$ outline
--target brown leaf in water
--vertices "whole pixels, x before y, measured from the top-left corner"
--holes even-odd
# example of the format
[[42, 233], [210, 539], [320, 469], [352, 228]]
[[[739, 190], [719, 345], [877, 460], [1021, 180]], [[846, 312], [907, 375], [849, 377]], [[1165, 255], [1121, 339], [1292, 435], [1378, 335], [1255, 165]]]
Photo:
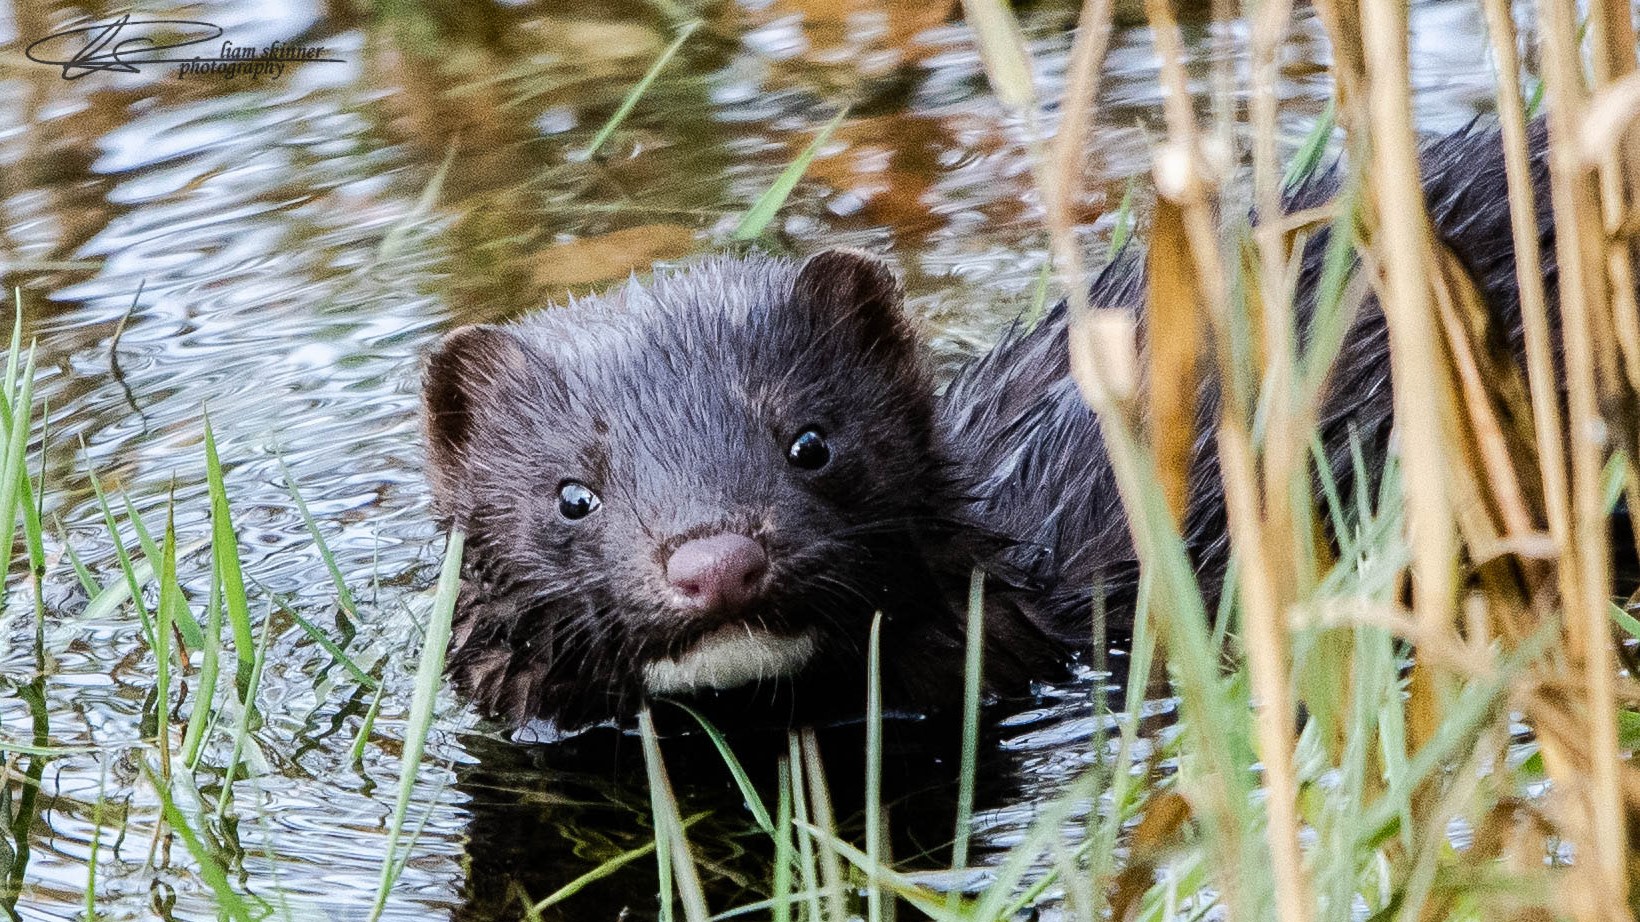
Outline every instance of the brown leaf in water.
[[951, 21], [960, 11], [959, 0], [796, 0], [778, 0], [770, 9], [778, 16], [798, 15], [810, 46], [806, 58], [825, 60], [861, 41], [861, 37], [869, 34], [871, 48], [896, 52], [900, 60], [915, 61], [931, 56], [937, 46], [917, 40], [923, 32]]
[[1182, 831], [1192, 820], [1192, 811], [1188, 800], [1180, 793], [1170, 792], [1156, 796], [1147, 807], [1130, 843], [1130, 856], [1127, 865], [1114, 881], [1109, 903], [1112, 919], [1123, 920], [1131, 918], [1138, 910], [1143, 896], [1155, 882], [1155, 873], [1170, 850], [1179, 844]]
[[[888, 112], [849, 119], [836, 130], [833, 140], [843, 145], [837, 153], [817, 155], [806, 175], [831, 187], [848, 200], [858, 200], [859, 211], [849, 215], [856, 222], [891, 226], [901, 240], [913, 239], [942, 225], [947, 217], [932, 213], [927, 203], [939, 196], [935, 184], [946, 170], [941, 158], [960, 145], [947, 122], [911, 112]], [[996, 203], [996, 207], [1022, 209], [1017, 200], [1023, 196], [1023, 189], [1020, 196]], [[1016, 213], [999, 213], [996, 220], [1011, 220]], [[990, 140], [977, 142], [974, 147], [990, 147]], [[797, 141], [793, 150], [800, 149], [806, 141]]]
[[[608, 76], [624, 74], [631, 69], [631, 62], [641, 62], [645, 65], [656, 57], [669, 41], [665, 34], [646, 24], [614, 18], [605, 19], [545, 16], [521, 26], [545, 47], [560, 51], [578, 67]], [[635, 79], [643, 73], [641, 67], [631, 79]]]
[[586, 285], [620, 278], [633, 271], [646, 271], [656, 261], [677, 259], [696, 251], [698, 244], [694, 229], [674, 224], [650, 224], [627, 228], [596, 236], [578, 239], [548, 247], [533, 255], [533, 281], [542, 288], [557, 289]]

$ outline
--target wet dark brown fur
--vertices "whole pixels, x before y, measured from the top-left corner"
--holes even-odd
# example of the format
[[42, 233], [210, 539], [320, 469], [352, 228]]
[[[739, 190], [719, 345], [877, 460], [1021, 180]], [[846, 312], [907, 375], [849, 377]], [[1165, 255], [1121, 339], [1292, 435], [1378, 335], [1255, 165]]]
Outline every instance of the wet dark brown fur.
[[[1137, 564], [1106, 450], [1092, 416], [1069, 376], [1064, 304], [1042, 323], [1010, 336], [962, 372], [945, 395], [943, 427], [957, 444], [966, 445], [984, 498], [973, 516], [1016, 542], [1015, 556], [1044, 571], [1045, 591], [1024, 599], [1035, 619], [1058, 626], [1086, 624], [1095, 585], [1105, 594], [1104, 605], [1118, 616], [1132, 611]], [[1523, 364], [1524, 345], [1504, 161], [1497, 131], [1472, 127], [1427, 144], [1420, 157], [1425, 193], [1435, 236], [1458, 257], [1490, 308], [1494, 350]], [[1357, 489], [1350, 445], [1353, 430], [1373, 475], [1381, 468], [1392, 423], [1388, 333], [1377, 299], [1369, 294], [1351, 322], [1329, 379], [1318, 423], [1332, 476], [1346, 499]], [[1211, 601], [1218, 593], [1227, 562], [1228, 534], [1216, 450], [1210, 436], [1199, 441], [1192, 468], [1191, 499], [1184, 532], [1204, 592]], [[1531, 124], [1528, 137], [1543, 269], [1552, 323], [1558, 325], [1554, 240], [1543, 121]], [[1092, 286], [1093, 304], [1141, 310], [1144, 296], [1143, 254], [1125, 253], [1104, 269]], [[1307, 335], [1331, 230], [1323, 228], [1306, 244], [1296, 288], [1300, 336]], [[1289, 192], [1285, 206], [1292, 213], [1323, 205], [1339, 191], [1337, 168]], [[1215, 415], [1217, 395], [1208, 389], [1204, 418]], [[1111, 626], [1113, 635], [1125, 626], [1119, 616]]]
[[[968, 575], [977, 563], [990, 572], [985, 677], [1005, 694], [1060, 674], [1070, 637], [1084, 636], [1096, 582], [1110, 599], [1113, 629], [1130, 617], [1136, 564], [1098, 426], [1067, 375], [1063, 305], [1033, 329], [1018, 331], [961, 373], [941, 399], [935, 393], [891, 272], [867, 255], [831, 250], [803, 262], [770, 257], [714, 258], [508, 325], [463, 328], [449, 335], [427, 362], [424, 380], [425, 425], [435, 509], [469, 538], [449, 665], [456, 683], [484, 711], [517, 722], [542, 717], [565, 729], [631, 716], [644, 700], [642, 664], [682, 653], [725, 619], [692, 616], [676, 607], [663, 582], [667, 555], [685, 540], [725, 531], [753, 537], [770, 557], [768, 589], [744, 620], [778, 635], [814, 628], [818, 652], [796, 676], [711, 697], [733, 717], [801, 722], [860, 710], [869, 624], [882, 611], [885, 696], [890, 706], [927, 709], [955, 705], [960, 683]], [[1424, 153], [1425, 186], [1436, 230], [1470, 270], [1517, 355], [1520, 336], [1505, 181], [1496, 133], [1469, 130], [1435, 142]], [[1323, 411], [1323, 440], [1343, 489], [1349, 492], [1348, 433], [1356, 430], [1374, 467], [1382, 460], [1390, 423], [1387, 343], [1382, 315], [1369, 297], [1346, 338]], [[1225, 566], [1224, 515], [1214, 452], [1204, 439], [1195, 467], [1187, 534], [1207, 591], [1216, 593]], [[1139, 310], [1143, 300], [1142, 260], [1128, 254], [1105, 269], [1093, 285], [1094, 302]], [[820, 471], [794, 469], [784, 452], [807, 426], [824, 431], [833, 455]], [[575, 522], [559, 516], [556, 493], [567, 478], [587, 483], [603, 500], [597, 511]], [[1300, 327], [1306, 326], [1326, 244], [1324, 232], [1305, 251], [1300, 282]], [[1533, 130], [1546, 273], [1554, 271], [1540, 128]], [[1290, 209], [1318, 204], [1337, 191], [1330, 173], [1291, 194]]]
[[[423, 396], [436, 509], [469, 535], [464, 580], [449, 661], [452, 675], [482, 709], [516, 722], [544, 716], [565, 729], [631, 715], [643, 700], [642, 664], [682, 653], [724, 619], [694, 615], [675, 606], [664, 582], [665, 557], [686, 539], [729, 530], [753, 537], [769, 554], [768, 589], [747, 621], [777, 634], [816, 629], [818, 653], [794, 679], [744, 690], [750, 704], [778, 719], [809, 720], [860, 708], [869, 628], [874, 612], [882, 611], [885, 697], [897, 707], [951, 699], [963, 649], [960, 613], [971, 563], [983, 556], [983, 530], [964, 516], [969, 490], [936, 421], [934, 388], [900, 308], [899, 285], [883, 265], [865, 254], [833, 251], [802, 262], [764, 257], [706, 260], [684, 271], [529, 317], [511, 326], [466, 328], [452, 333], [428, 362]], [[1011, 688], [1050, 672], [1060, 653], [1029, 623], [1000, 607], [992, 621], [991, 675]], [[810, 426], [825, 431], [833, 457], [820, 471], [799, 470], [785, 459], [791, 438]], [[585, 482], [602, 496], [602, 507], [580, 521], [565, 521], [557, 511], [556, 490], [567, 477]]]

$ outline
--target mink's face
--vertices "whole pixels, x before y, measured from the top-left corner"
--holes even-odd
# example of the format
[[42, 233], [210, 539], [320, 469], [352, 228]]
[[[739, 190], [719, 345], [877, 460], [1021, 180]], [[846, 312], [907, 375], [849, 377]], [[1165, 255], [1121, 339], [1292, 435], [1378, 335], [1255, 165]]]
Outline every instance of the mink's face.
[[799, 265], [779, 260], [717, 261], [506, 327], [465, 328], [452, 333], [429, 363], [424, 395], [433, 484], [439, 508], [468, 533], [467, 588], [450, 659], [458, 680], [486, 709], [520, 719], [541, 716], [574, 725], [630, 714], [646, 694], [677, 695], [777, 681], [835, 661], [861, 660], [872, 613], [884, 607], [887, 590], [916, 572], [915, 536], [934, 528], [941, 470], [933, 454], [930, 387], [900, 313], [897, 286], [885, 267], [865, 255], [833, 251]]

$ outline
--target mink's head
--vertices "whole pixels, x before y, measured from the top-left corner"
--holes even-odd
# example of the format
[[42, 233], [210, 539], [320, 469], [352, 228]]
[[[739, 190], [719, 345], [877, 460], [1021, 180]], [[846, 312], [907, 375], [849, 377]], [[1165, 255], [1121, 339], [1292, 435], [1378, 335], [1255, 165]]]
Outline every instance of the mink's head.
[[519, 721], [541, 716], [569, 728], [632, 714], [646, 694], [681, 695], [782, 681], [861, 659], [873, 612], [893, 609], [897, 596], [935, 596], [934, 586], [919, 585], [920, 547], [940, 532], [946, 473], [934, 444], [932, 393], [891, 272], [872, 256], [830, 250], [799, 263], [766, 257], [712, 260], [505, 326], [468, 326], [450, 333], [426, 364], [422, 403], [437, 511], [468, 536], [463, 595], [449, 661], [456, 680], [485, 710]]

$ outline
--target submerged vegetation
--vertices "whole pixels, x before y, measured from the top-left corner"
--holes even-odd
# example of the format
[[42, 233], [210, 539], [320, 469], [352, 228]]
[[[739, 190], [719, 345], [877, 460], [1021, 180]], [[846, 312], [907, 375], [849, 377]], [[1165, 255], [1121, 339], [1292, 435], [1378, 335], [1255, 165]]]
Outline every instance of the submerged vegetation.
[[[1246, 99], [1254, 209], [1279, 215], [1281, 188], [1321, 167], [1335, 124], [1326, 118], [1285, 167], [1279, 160], [1275, 61], [1293, 9], [1283, 0], [1243, 10], [1253, 47], [1245, 86], [1224, 66], [1194, 106], [1174, 11], [1165, 0], [1144, 3], [1167, 89], [1164, 133], [1154, 143], [1155, 208], [1136, 231], [1129, 187], [1111, 241], [1153, 240], [1147, 352], [1129, 315], [1087, 302], [1076, 212], [1100, 113], [1070, 103], [1050, 127], [1018, 22], [1002, 0], [965, 0], [997, 103], [1028, 146], [1055, 274], [1040, 285], [1037, 309], [1055, 285], [1075, 308], [1074, 365], [1087, 400], [1099, 410], [1143, 564], [1138, 610], [1115, 701], [1093, 682], [1100, 720], [1064, 789], [1040, 803], [1005, 853], [971, 843], [983, 757], [979, 649], [970, 649], [957, 785], [940, 867], [895, 859], [880, 702], [865, 719], [862, 758], [846, 762], [807, 731], [792, 734], [763, 765], [706, 725], [705, 732], [745, 812], [734, 846], [760, 856], [754, 876], [708, 859], [698, 843], [713, 817], [695, 811], [649, 714], [638, 725], [649, 801], [637, 835], [590, 843], [569, 880], [553, 892], [510, 894], [512, 918], [542, 920], [610, 878], [652, 863], [654, 890], [625, 897], [635, 913], [700, 922], [710, 918], [1003, 920], [1048, 903], [1072, 919], [1611, 919], [1632, 916], [1640, 702], [1631, 674], [1640, 621], [1614, 590], [1608, 537], [1617, 503], [1640, 501], [1640, 326], [1632, 261], [1636, 39], [1626, 4], [1535, 2], [1542, 84], [1523, 93], [1516, 23], [1503, 0], [1480, 0], [1493, 45], [1518, 242], [1535, 240], [1525, 149], [1527, 111], [1540, 103], [1549, 123], [1563, 340], [1552, 338], [1536, 245], [1517, 247], [1530, 363], [1522, 380], [1487, 351], [1475, 286], [1430, 237], [1418, 178], [1403, 6], [1390, 0], [1316, 3], [1332, 44], [1346, 191], [1323, 211], [1221, 231], [1219, 214], [1236, 214], [1235, 99]], [[315, 688], [361, 705], [336, 718], [355, 766], [372, 747], [398, 759], [399, 784], [376, 792], [390, 817], [378, 885], [362, 915], [383, 914], [439, 793], [426, 779], [462, 538], [451, 537], [435, 591], [412, 601], [420, 658], [356, 639], [365, 614], [293, 477], [285, 481], [334, 586], [334, 627], [259, 585], [209, 420], [194, 465], [207, 482], [206, 509], [169, 506], [163, 520], [143, 518], [118, 488], [90, 475], [114, 564], [100, 581], [46, 510], [47, 417], [33, 395], [36, 367], [18, 319], [0, 381], [0, 508], [11, 603], [32, 611], [34, 679], [15, 688], [33, 721], [0, 728], [7, 773], [0, 815], [9, 835], [0, 905], [27, 919], [25, 870], [45, 772], [63, 758], [95, 759], [102, 783], [56, 809], [81, 810], [96, 832], [84, 857], [84, 918], [96, 919], [105, 848], [147, 851], [156, 914], [170, 915], [178, 887], [194, 887], [226, 919], [315, 918], [328, 896], [285, 887], [260, 840], [279, 834], [254, 795], [269, 760], [256, 736], [292, 737], [263, 691], [276, 624], [299, 631], [327, 658]], [[53, 675], [46, 579], [72, 572], [88, 616], [128, 609], [141, 637], [133, 668], [153, 675], [141, 723], [84, 743], [56, 743], [42, 691]], [[1378, 495], [1345, 501], [1317, 460], [1316, 402], [1349, 317], [1372, 286], [1390, 319], [1400, 454], [1382, 473]], [[1216, 428], [1229, 505], [1234, 577], [1221, 607], [1199, 589], [1177, 527], [1200, 385], [1213, 378], [1227, 397]], [[1109, 0], [1086, 0], [1070, 60], [1066, 99], [1095, 100], [1115, 10]], [[845, 109], [823, 127], [727, 234], [738, 241], [762, 237], [815, 158], [848, 118]], [[1319, 227], [1333, 229], [1316, 324], [1301, 346], [1294, 330], [1293, 256]], [[698, 26], [680, 27], [583, 153], [598, 156]], [[412, 689], [400, 734], [375, 726], [389, 690]], [[1160, 733], [1142, 720], [1158, 689], [1177, 717]], [[720, 906], [713, 883], [729, 877], [748, 898]], [[831, 792], [844, 776], [864, 780], [858, 805]], [[1555, 356], [1564, 360], [1568, 396], [1556, 392]], [[970, 619], [980, 618], [983, 580], [975, 577]], [[1367, 268], [1358, 284], [1345, 269], [1357, 255]], [[159, 871], [183, 863], [192, 881]]]

